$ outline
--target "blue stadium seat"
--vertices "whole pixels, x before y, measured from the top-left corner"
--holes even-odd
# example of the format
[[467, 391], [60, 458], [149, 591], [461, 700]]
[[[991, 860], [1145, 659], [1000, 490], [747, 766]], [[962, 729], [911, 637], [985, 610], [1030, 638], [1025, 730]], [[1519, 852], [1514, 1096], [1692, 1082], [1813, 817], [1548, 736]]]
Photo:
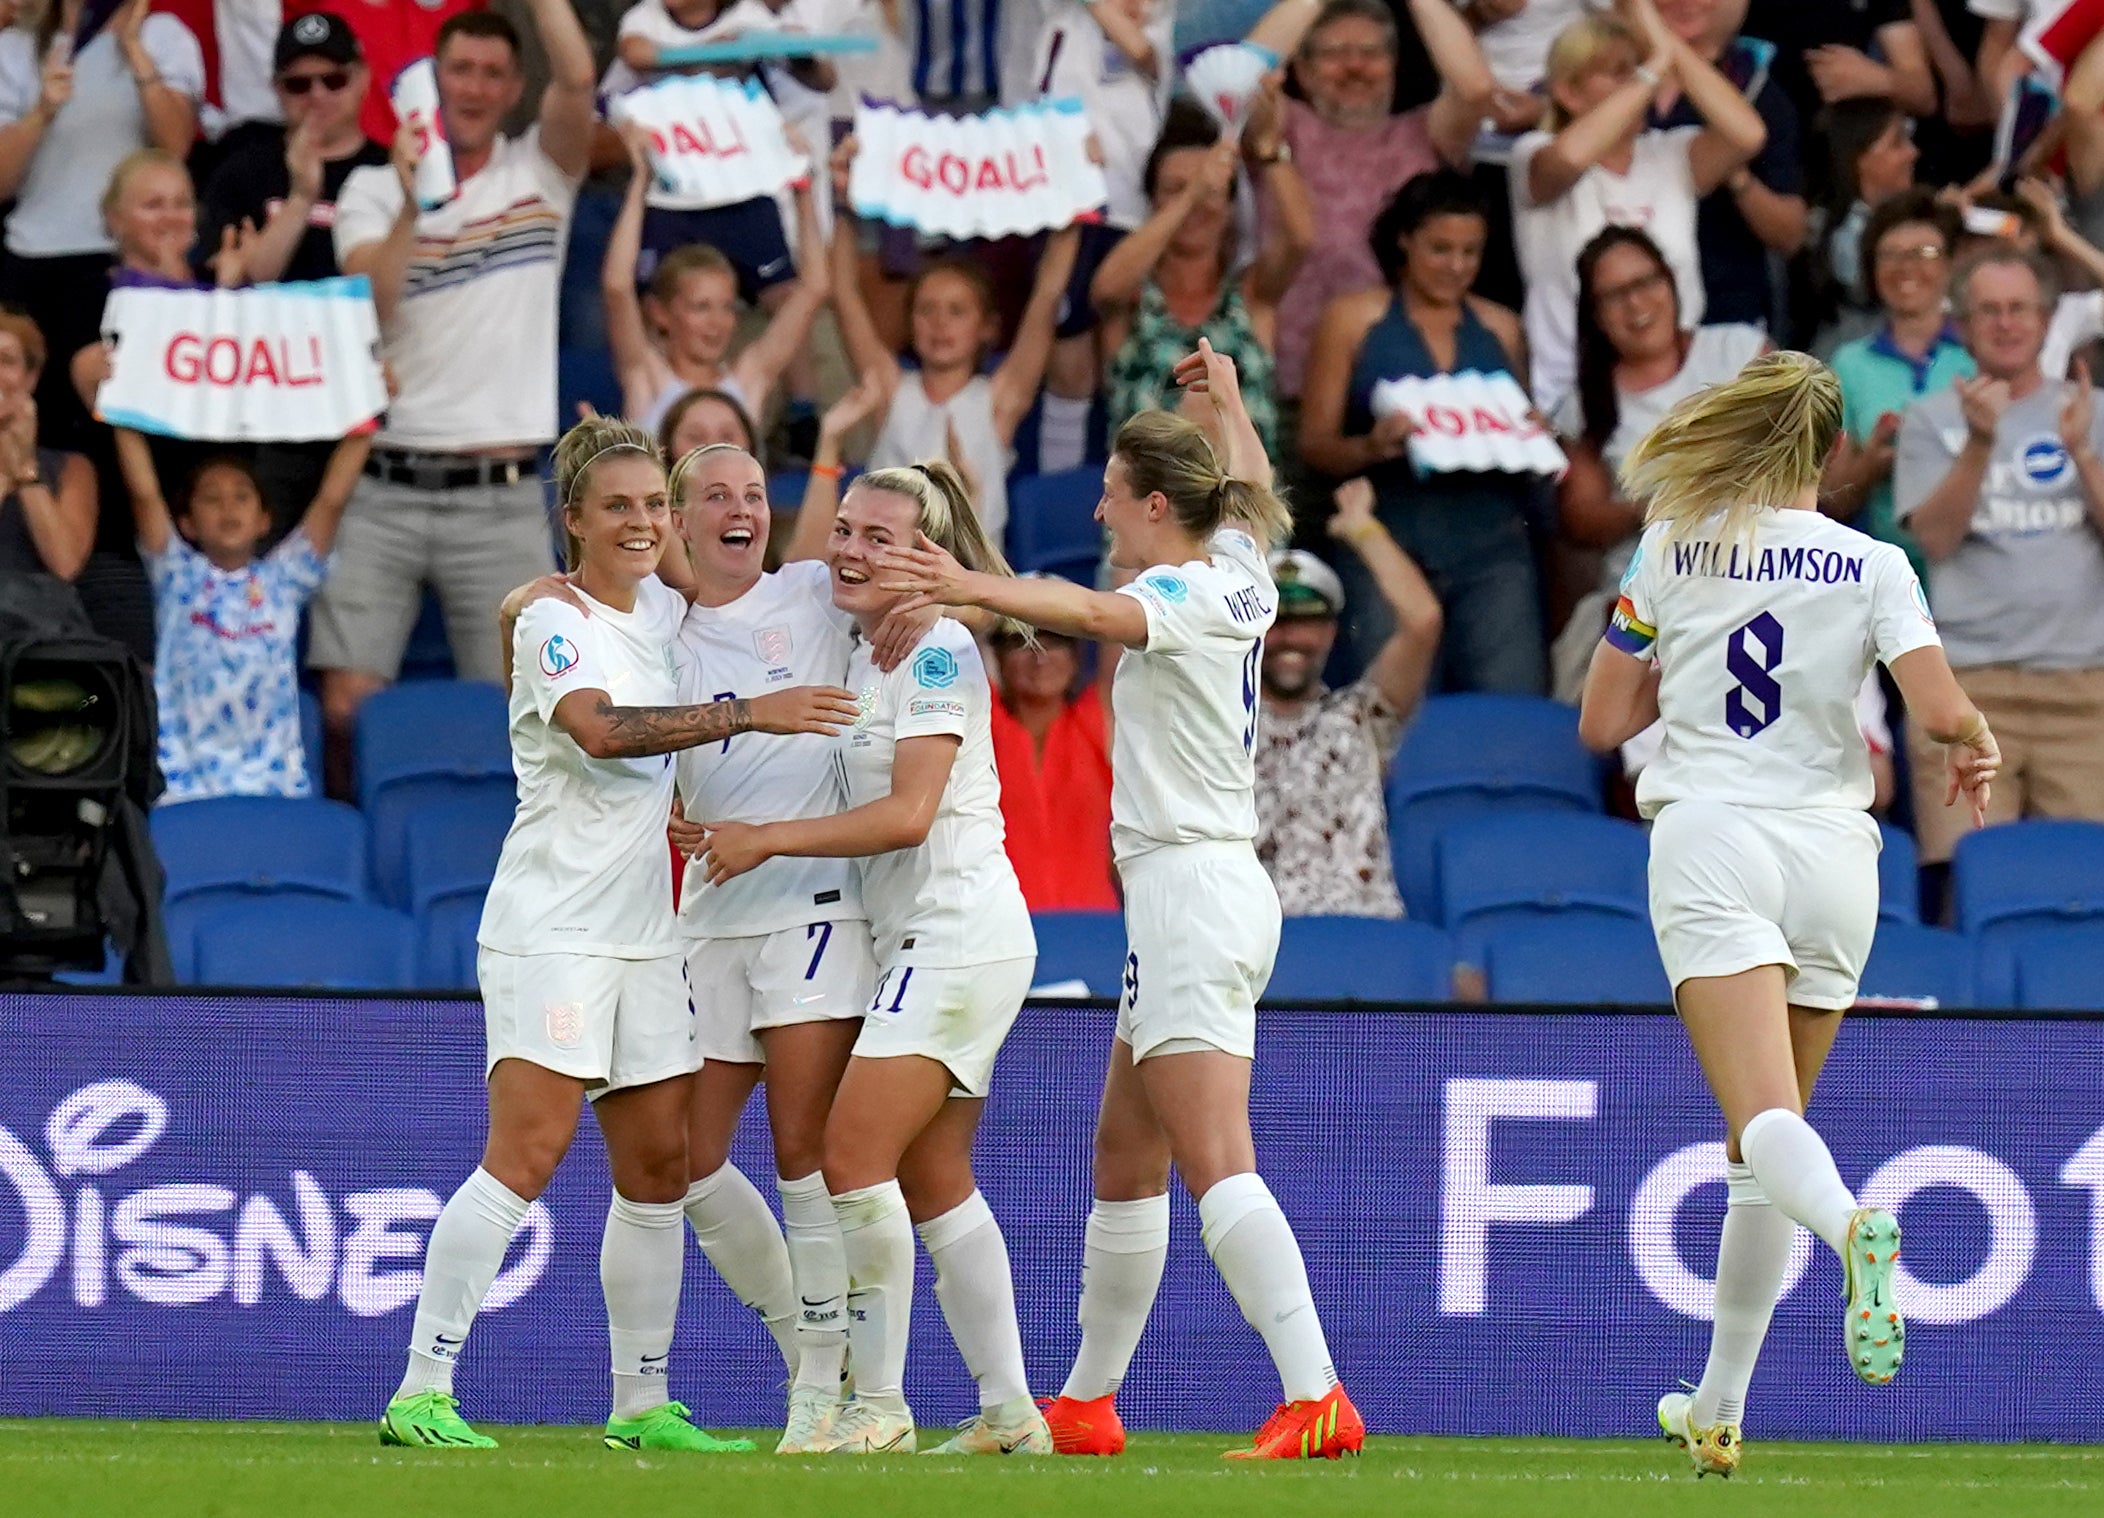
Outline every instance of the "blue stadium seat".
[[407, 908], [420, 917], [436, 903], [457, 896], [480, 897], [490, 885], [505, 836], [509, 830], [516, 810], [514, 796], [491, 789], [471, 794], [434, 799], [412, 811], [405, 819], [406, 842]]
[[400, 683], [452, 680], [456, 674], [442, 606], [435, 592], [426, 587], [399, 666], [398, 679]]
[[2016, 1006], [2027, 1010], [2089, 1012], [2104, 1011], [2104, 921], [2069, 924], [2036, 924], [2016, 934], [2011, 945], [2016, 959]]
[[1875, 939], [1858, 991], [1863, 998], [1934, 999], [1940, 1007], [1968, 1008], [1979, 1004], [1975, 989], [1975, 960], [1973, 944], [1960, 934], [1915, 923], [1886, 919], [1878, 922]]
[[1103, 472], [1101, 466], [1085, 466], [1056, 473], [1012, 479], [1008, 489], [1009, 511], [1006, 539], [1009, 558], [1018, 571], [1048, 569], [1056, 562], [1086, 557], [1101, 558], [1103, 529], [1093, 516], [1102, 492]]
[[1033, 983], [1043, 986], [1079, 980], [1093, 996], [1110, 997], [1120, 994], [1127, 944], [1122, 914], [1112, 911], [1058, 911], [1034, 914], [1032, 920], [1039, 950]]
[[1648, 922], [1648, 839], [1643, 827], [1617, 819], [1571, 812], [1522, 810], [1497, 812], [1455, 821], [1441, 832], [1435, 844], [1436, 879], [1447, 925], [1465, 962], [1478, 965], [1485, 935], [1504, 924], [1539, 920], [1543, 914], [1580, 906]]
[[2022, 821], [1969, 833], [1959, 839], [1952, 858], [1952, 896], [1957, 927], [1976, 941], [1979, 1004], [1990, 1007], [2014, 1006], [2017, 980], [2011, 937], [2022, 924], [2104, 919], [2104, 824], [2061, 820]]
[[1454, 954], [1448, 935], [1432, 925], [1410, 921], [1340, 916], [1289, 917], [1284, 921], [1279, 952], [1266, 997], [1281, 1003], [1317, 1000], [1449, 1001]]
[[1882, 847], [1879, 858], [1880, 920], [1918, 924], [1920, 891], [1916, 845], [1912, 835], [1889, 824], [1881, 822]]
[[417, 984], [424, 989], [472, 990], [478, 988], [476, 939], [484, 902], [483, 893], [450, 895], [429, 906], [418, 916], [419, 943]]
[[576, 418], [578, 402], [586, 402], [605, 416], [620, 416], [623, 409], [622, 391], [609, 349], [604, 346], [561, 347], [557, 353], [559, 418], [565, 428]]
[[195, 983], [208, 985], [390, 990], [409, 989], [416, 985], [416, 930], [407, 916], [367, 903], [338, 901], [302, 896], [282, 896], [216, 904], [196, 920]]
[[1672, 998], [1649, 923], [1617, 912], [1575, 907], [1528, 921], [1503, 925], [1489, 935], [1484, 946], [1484, 967], [1491, 1001], [1508, 1003], [1667, 1005]]
[[[792, 515], [800, 509], [810, 477], [808, 471], [784, 471], [771, 474], [766, 480], [770, 511]], [[847, 480], [843, 477], [838, 483], [840, 490], [844, 492]]]
[[1470, 693], [1428, 699], [1403, 736], [1386, 788], [1391, 847], [1396, 877], [1412, 916], [1422, 921], [1443, 922], [1435, 871], [1435, 839], [1447, 824], [1459, 818], [1518, 807], [1599, 813], [1603, 804], [1600, 763], [1578, 742], [1576, 709], [1542, 698]]
[[408, 902], [406, 835], [409, 816], [433, 800], [515, 794], [509, 746], [507, 709], [503, 692], [493, 684], [459, 681], [428, 681], [394, 685], [374, 694], [359, 711], [356, 746], [358, 795], [372, 833], [372, 878], [382, 900], [402, 906]]
[[166, 876], [163, 900], [171, 904], [205, 894], [301, 893], [356, 902], [367, 898], [367, 824], [357, 811], [341, 803], [320, 799], [269, 797], [217, 797], [159, 806], [150, 815], [151, 833]]

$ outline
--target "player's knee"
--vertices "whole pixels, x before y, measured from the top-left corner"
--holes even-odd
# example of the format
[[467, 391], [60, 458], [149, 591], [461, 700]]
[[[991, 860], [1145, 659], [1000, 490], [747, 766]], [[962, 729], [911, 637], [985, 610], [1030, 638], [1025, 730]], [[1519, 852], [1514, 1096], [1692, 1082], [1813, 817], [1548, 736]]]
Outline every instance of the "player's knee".
[[[656, 1145], [610, 1157], [610, 1168], [616, 1189], [629, 1199], [640, 1202], [662, 1202], [678, 1200], [685, 1196], [691, 1173], [687, 1148], [683, 1145]], [[713, 1173], [713, 1168], [700, 1174]]]

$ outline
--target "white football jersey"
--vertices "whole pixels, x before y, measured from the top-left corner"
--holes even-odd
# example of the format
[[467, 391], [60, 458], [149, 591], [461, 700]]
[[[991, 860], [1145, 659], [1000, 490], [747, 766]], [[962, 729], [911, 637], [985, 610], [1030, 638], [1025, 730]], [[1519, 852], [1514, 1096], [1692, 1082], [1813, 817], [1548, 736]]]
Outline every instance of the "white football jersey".
[[1213, 840], [1254, 840], [1256, 831], [1253, 752], [1262, 638], [1276, 616], [1276, 590], [1264, 558], [1247, 532], [1224, 528], [1208, 542], [1209, 559], [1149, 568], [1119, 592], [1136, 598], [1147, 612], [1148, 646], [1121, 654], [1113, 683], [1112, 828], [1114, 858], [1120, 862], [1164, 845]]
[[[846, 676], [854, 621], [832, 604], [829, 569], [820, 561], [788, 563], [727, 606], [689, 608], [679, 634], [684, 666], [683, 700], [693, 703], [757, 696], [799, 684], [841, 685]], [[675, 771], [685, 816], [696, 821], [769, 822], [829, 815], [841, 810], [841, 786], [832, 743], [820, 736], [749, 733], [679, 753]], [[699, 862], [689, 863], [681, 895], [680, 926], [692, 938], [752, 937], [816, 922], [862, 918], [856, 873], [848, 860], [783, 856], [719, 886], [709, 886]]]
[[856, 640], [847, 685], [858, 694], [862, 715], [837, 743], [849, 809], [890, 795], [895, 745], [902, 739], [941, 734], [958, 736], [961, 743], [931, 829], [921, 846], [860, 859], [862, 893], [880, 966], [962, 967], [1036, 955], [1028, 909], [1008, 858], [990, 726], [991, 690], [978, 647], [968, 629], [947, 616], [937, 622], [906, 660], [888, 674], [878, 671], [866, 643]]
[[1638, 778], [1638, 807], [1647, 818], [1673, 800], [1696, 798], [1776, 808], [1868, 807], [1874, 794], [1866, 743], [1855, 712], [1859, 689], [1870, 666], [1940, 642], [1921, 587], [1903, 552], [1807, 510], [1763, 511], [1749, 538], [1723, 542], [1712, 525], [1669, 538], [1661, 524], [1646, 529], [1625, 577], [1606, 641], [1630, 654], [1655, 657], [1661, 673], [1662, 751]]
[[575, 690], [601, 690], [616, 707], [669, 707], [678, 704], [680, 681], [675, 639], [687, 608], [684, 598], [653, 578], [639, 585], [635, 609], [625, 614], [576, 592], [590, 606], [590, 617], [557, 600], [536, 601], [523, 610], [514, 629], [510, 734], [520, 802], [486, 899], [478, 936], [480, 946], [511, 955], [564, 953], [648, 959], [676, 953], [666, 826], [675, 781], [672, 755], [594, 760], [550, 720], [558, 702]]

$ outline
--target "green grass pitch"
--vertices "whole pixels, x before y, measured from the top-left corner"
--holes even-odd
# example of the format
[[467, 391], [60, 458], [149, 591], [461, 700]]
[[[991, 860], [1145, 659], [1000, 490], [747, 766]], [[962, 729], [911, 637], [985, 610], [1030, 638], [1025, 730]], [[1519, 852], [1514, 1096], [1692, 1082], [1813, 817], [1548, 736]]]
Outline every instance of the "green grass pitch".
[[12, 1518], [249, 1518], [479, 1518], [658, 1513], [751, 1518], [857, 1518], [873, 1514], [934, 1518], [1145, 1518], [1171, 1514], [1231, 1518], [1307, 1513], [1337, 1518], [1499, 1514], [1641, 1518], [1653, 1514], [1897, 1515], [2020, 1514], [2025, 1518], [2104, 1512], [2104, 1447], [1750, 1445], [1747, 1469], [1730, 1481], [1693, 1479], [1682, 1455], [1664, 1442], [1373, 1438], [1359, 1460], [1245, 1466], [1221, 1461], [1228, 1437], [1139, 1435], [1119, 1459], [778, 1458], [771, 1455], [642, 1457], [605, 1450], [589, 1429], [490, 1429], [504, 1447], [487, 1453], [383, 1450], [369, 1425], [140, 1423], [0, 1420], [0, 1512]]

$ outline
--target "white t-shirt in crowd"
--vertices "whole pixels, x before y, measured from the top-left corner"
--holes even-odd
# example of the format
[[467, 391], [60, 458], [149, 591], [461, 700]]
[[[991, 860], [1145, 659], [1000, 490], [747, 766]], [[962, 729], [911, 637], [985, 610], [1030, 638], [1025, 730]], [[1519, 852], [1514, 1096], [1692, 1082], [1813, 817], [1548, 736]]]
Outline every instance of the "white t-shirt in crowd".
[[1670, 801], [1697, 798], [1772, 808], [1869, 807], [1874, 792], [1867, 746], [1857, 714], [1858, 693], [1870, 666], [1940, 642], [1923, 590], [1903, 551], [1834, 522], [1816, 511], [1778, 509], [1761, 512], [1749, 537], [1726, 542], [1713, 524], [1669, 538], [1665, 523], [1646, 529], [1605, 639], [1628, 654], [1654, 656], [1660, 671], [1659, 706], [1665, 733], [1662, 752], [1637, 781], [1638, 810], [1650, 818]]
[[[845, 683], [854, 621], [832, 604], [829, 569], [820, 561], [786, 563], [727, 606], [691, 606], [680, 629], [683, 705], [752, 697], [796, 685]], [[697, 821], [769, 822], [830, 815], [841, 810], [841, 784], [834, 744], [820, 736], [745, 733], [723, 742], [680, 751], [675, 768], [685, 815]], [[816, 922], [861, 919], [859, 879], [849, 860], [781, 856], [721, 885], [709, 886], [699, 862], [689, 864], [681, 894], [680, 925], [691, 938], [751, 937]]]
[[976, 486], [975, 505], [981, 526], [990, 542], [1002, 542], [1008, 510], [1005, 481], [1013, 462], [1013, 450], [1001, 440], [994, 418], [991, 380], [978, 374], [946, 402], [937, 405], [928, 397], [918, 371], [904, 371], [867, 463], [870, 469], [904, 466], [931, 459], [949, 457], [948, 439], [952, 429]]
[[[149, 145], [143, 103], [112, 28], [106, 26], [73, 59], [72, 95], [45, 129], [30, 160], [6, 223], [5, 248], [24, 258], [109, 252], [113, 248], [99, 204], [114, 168], [127, 154]], [[198, 40], [180, 20], [165, 14], [146, 16], [140, 38], [164, 84], [195, 101], [204, 95], [204, 68]], [[18, 26], [0, 33], [0, 126], [19, 121], [33, 110], [41, 95], [40, 60], [32, 31]]]
[[1253, 840], [1256, 834], [1254, 747], [1261, 640], [1276, 616], [1276, 590], [1264, 559], [1249, 534], [1233, 528], [1218, 531], [1207, 544], [1208, 558], [1150, 568], [1120, 590], [1145, 608], [1148, 646], [1121, 654], [1113, 682], [1112, 833], [1114, 859], [1121, 863], [1162, 846], [1207, 841]]
[[[700, 28], [686, 28], [673, 18], [661, 0], [641, 0], [622, 15], [617, 28], [617, 38], [640, 37], [661, 51], [729, 40], [745, 34], [783, 30], [783, 24], [761, 0], [737, 0]], [[639, 72], [616, 55], [601, 79], [601, 92], [607, 96], [619, 95], [667, 76], [677, 70], [661, 69]]]
[[1691, 329], [1701, 323], [1705, 301], [1696, 240], [1696, 194], [1688, 152], [1701, 127], [1642, 132], [1636, 141], [1629, 170], [1619, 175], [1596, 163], [1559, 198], [1537, 207], [1527, 196], [1528, 169], [1534, 155], [1554, 140], [1546, 130], [1528, 133], [1514, 144], [1509, 169], [1517, 259], [1526, 287], [1524, 328], [1532, 363], [1532, 393], [1538, 405], [1552, 411], [1576, 383], [1577, 256], [1592, 237], [1610, 224], [1644, 229], [1658, 245], [1674, 275], [1679, 293], [1681, 326]]
[[922, 845], [860, 859], [862, 893], [880, 965], [966, 966], [1035, 956], [1036, 946], [1028, 910], [1007, 853], [990, 725], [991, 690], [978, 647], [967, 628], [945, 617], [926, 634], [909, 657], [889, 673], [878, 671], [866, 642], [856, 640], [846, 685], [858, 693], [862, 714], [837, 747], [849, 809], [889, 796], [896, 743], [914, 737], [949, 734], [962, 740], [932, 825]]
[[[535, 128], [516, 138], [498, 137], [485, 168], [461, 183], [454, 200], [417, 218], [415, 244], [398, 309], [383, 330], [383, 353], [399, 386], [376, 442], [397, 448], [443, 452], [544, 444], [557, 434], [557, 312], [569, 224], [580, 184], [547, 157]], [[354, 169], [339, 193], [333, 235], [339, 265], [355, 249], [386, 238], [404, 198], [391, 165]]]
[[[1617, 387], [1617, 426], [1602, 452], [1609, 469], [1617, 469], [1629, 452], [1678, 402], [1699, 390], [1734, 379], [1747, 363], [1771, 346], [1766, 332], [1748, 324], [1722, 323], [1695, 328], [1689, 335], [1689, 346], [1681, 367], [1669, 380], [1648, 389], [1634, 392]], [[1583, 412], [1576, 392], [1567, 394], [1552, 416], [1552, 428], [1565, 437], [1581, 437], [1584, 429]]]
[[1588, 12], [1584, 0], [1528, 0], [1518, 12], [1482, 30], [1476, 38], [1498, 88], [1525, 94], [1543, 83], [1546, 75], [1547, 53], [1559, 33]]
[[1155, 50], [1158, 77], [1149, 80], [1106, 35], [1087, 0], [1053, 0], [1038, 38], [1033, 74], [1047, 98], [1079, 97], [1102, 155], [1108, 190], [1104, 219], [1111, 227], [1129, 230], [1142, 225], [1153, 209], [1143, 187], [1145, 165], [1159, 137], [1176, 79], [1173, 52], [1175, 0], [1152, 0], [1142, 29]]
[[206, 123], [213, 136], [230, 126], [249, 121], [282, 121], [282, 111], [274, 87], [276, 41], [283, 24], [285, 7], [277, 0], [214, 0], [214, 24], [218, 63], [217, 76], [221, 107], [208, 113], [218, 119]]
[[639, 585], [634, 611], [622, 613], [576, 591], [589, 605], [589, 617], [559, 600], [540, 600], [525, 607], [514, 629], [510, 732], [519, 801], [486, 901], [477, 942], [511, 956], [557, 953], [640, 959], [676, 954], [666, 827], [675, 785], [671, 754], [622, 759], [593, 759], [551, 720], [557, 703], [574, 690], [599, 690], [617, 707], [668, 707], [678, 704], [680, 682], [676, 641], [687, 606], [684, 598], [653, 578]]

